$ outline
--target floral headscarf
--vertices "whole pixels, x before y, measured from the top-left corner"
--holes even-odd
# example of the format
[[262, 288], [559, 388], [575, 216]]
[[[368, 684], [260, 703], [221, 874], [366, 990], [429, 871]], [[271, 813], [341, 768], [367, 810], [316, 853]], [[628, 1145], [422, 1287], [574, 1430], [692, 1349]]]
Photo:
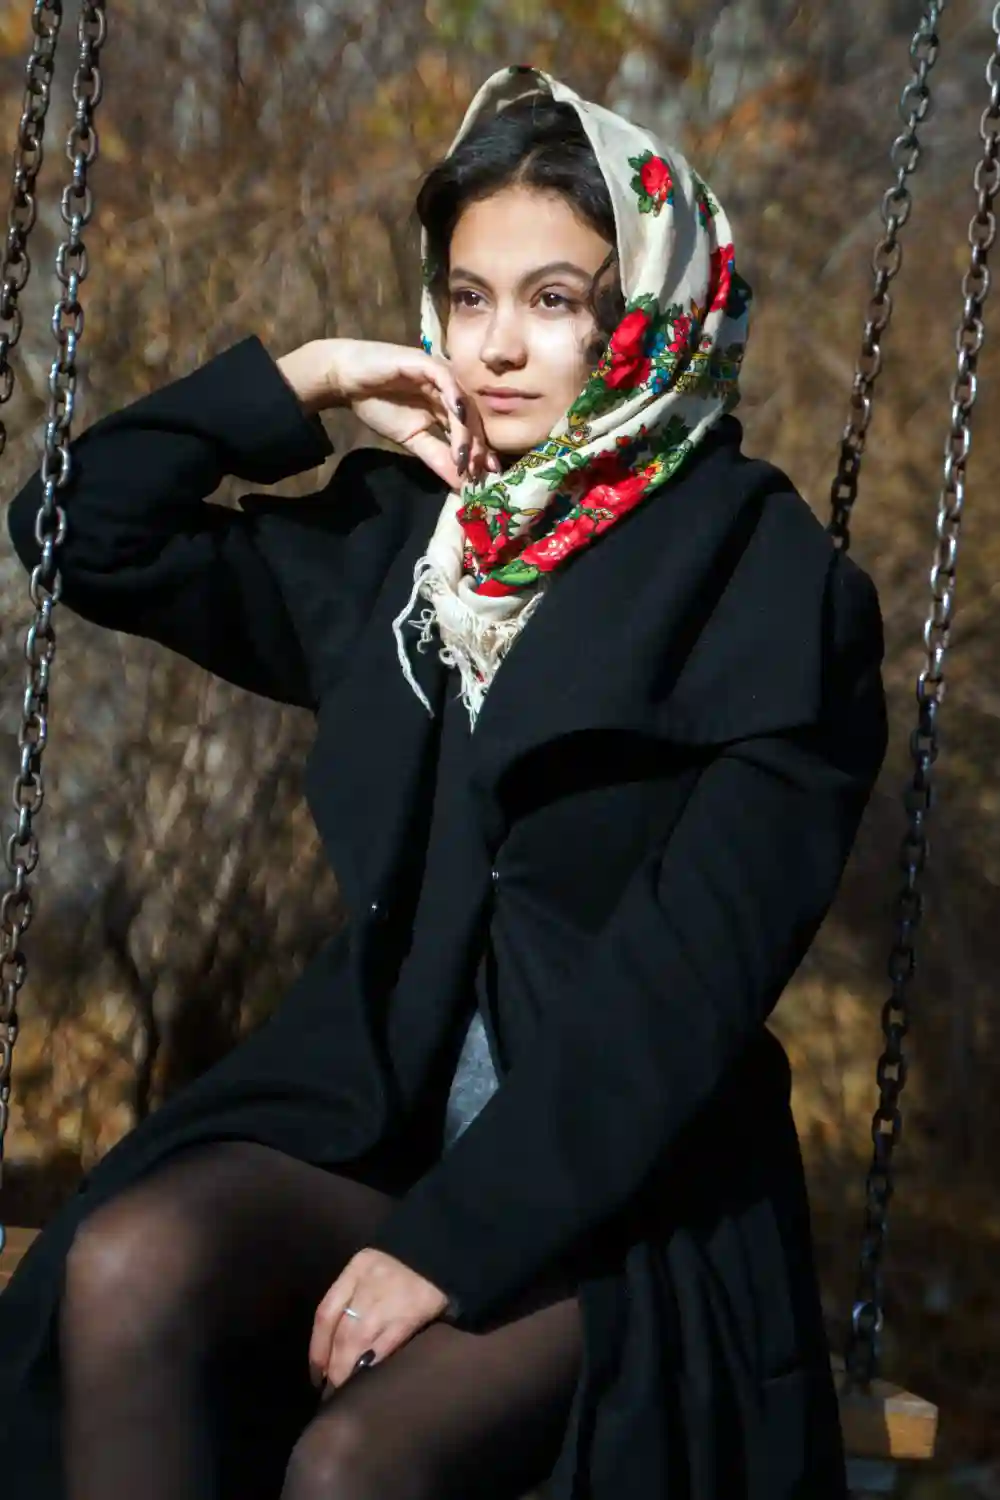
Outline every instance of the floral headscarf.
[[[581, 393], [545, 439], [505, 471], [449, 495], [426, 553], [416, 564], [412, 597], [394, 624], [400, 661], [413, 689], [430, 710], [407, 661], [400, 628], [419, 595], [431, 602], [419, 619], [421, 649], [427, 649], [435, 626], [442, 641], [441, 659], [461, 670], [462, 692], [473, 725], [498, 664], [544, 595], [545, 577], [669, 480], [707, 431], [739, 402], [739, 374], [747, 340], [751, 290], [737, 272], [730, 226], [720, 204], [678, 150], [661, 145], [647, 130], [580, 96], [550, 75], [528, 67], [508, 67], [490, 77], [475, 96], [448, 153], [483, 119], [527, 94], [546, 94], [575, 108], [610, 191], [616, 224], [618, 263], [626, 311]], [[422, 346], [429, 353], [443, 352], [442, 330], [430, 291], [427, 234], [422, 239], [426, 281], [422, 301]]]

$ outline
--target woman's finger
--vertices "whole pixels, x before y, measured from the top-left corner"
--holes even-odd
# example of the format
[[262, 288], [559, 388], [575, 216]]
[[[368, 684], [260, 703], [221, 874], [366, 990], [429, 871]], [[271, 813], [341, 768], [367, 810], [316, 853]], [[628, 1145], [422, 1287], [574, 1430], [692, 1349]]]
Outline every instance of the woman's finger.
[[500, 472], [501, 466], [498, 457], [492, 452], [487, 439], [481, 414], [473, 401], [463, 394], [458, 397], [463, 413], [467, 413], [466, 426], [470, 441], [470, 478], [480, 481], [489, 476], [490, 472]]
[[468, 402], [464, 401], [453, 377], [445, 366], [432, 362], [427, 371], [428, 382], [427, 393], [430, 408], [439, 423], [447, 431], [450, 454], [455, 468], [463, 483], [468, 476], [472, 446], [472, 437], [468, 422]]
[[481, 478], [485, 470], [486, 450], [485, 439], [476, 407], [465, 395], [456, 383], [454, 387], [454, 423], [459, 446], [457, 457], [458, 471], [471, 481]]
[[311, 1379], [314, 1385], [319, 1386], [329, 1367], [336, 1330], [344, 1314], [344, 1308], [349, 1306], [357, 1286], [357, 1276], [352, 1273], [346, 1273], [337, 1278], [317, 1307], [310, 1341], [308, 1358]]
[[461, 386], [448, 365], [433, 361], [431, 366], [440, 396], [447, 411], [452, 455], [463, 479], [481, 479], [488, 471], [489, 449], [481, 417], [477, 407]]
[[[361, 1333], [359, 1324], [349, 1330], [342, 1324], [336, 1336], [327, 1375], [330, 1385], [336, 1389], [352, 1378], [363, 1378], [366, 1368], [382, 1363], [413, 1335], [417, 1326], [398, 1319], [381, 1325], [377, 1332]], [[365, 1364], [359, 1368], [359, 1361], [366, 1356]]]
[[459, 388], [457, 399], [457, 410], [459, 419], [463, 421], [470, 441], [470, 461], [469, 468], [470, 478], [481, 480], [491, 472], [499, 472], [500, 466], [498, 458], [493, 455], [488, 443], [481, 414], [473, 401]]
[[464, 476], [460, 475], [456, 461], [448, 442], [435, 436], [429, 430], [425, 429], [411, 436], [406, 445], [409, 451], [419, 458], [448, 485], [450, 490], [458, 491], [464, 481]]

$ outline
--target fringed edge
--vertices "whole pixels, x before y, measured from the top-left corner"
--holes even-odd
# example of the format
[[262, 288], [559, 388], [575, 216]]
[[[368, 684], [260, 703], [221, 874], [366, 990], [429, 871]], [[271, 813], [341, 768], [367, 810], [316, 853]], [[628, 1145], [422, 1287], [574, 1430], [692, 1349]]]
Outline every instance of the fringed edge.
[[420, 624], [422, 628], [418, 648], [424, 650], [430, 642], [429, 632], [433, 624], [433, 609], [425, 610], [418, 621], [406, 622], [406, 617], [416, 605], [425, 577], [435, 567], [430, 558], [423, 556], [417, 562], [414, 569], [414, 584], [410, 595], [404, 607], [393, 621], [393, 630], [396, 641], [398, 658], [405, 678], [418, 698], [425, 706], [429, 715], [433, 717], [433, 707], [415, 679], [402, 634], [403, 623]]
[[[438, 564], [426, 554], [415, 564], [413, 589], [406, 605], [394, 622], [398, 656], [406, 679], [432, 715], [430, 703], [415, 680], [402, 636], [402, 623], [409, 623], [420, 630], [416, 648], [424, 652], [432, 643], [432, 631], [436, 625], [442, 642], [438, 657], [444, 665], [458, 668], [461, 683], [460, 694], [474, 729], [488, 690], [500, 664], [543, 598], [541, 587], [511, 618], [498, 620], [478, 615], [451, 589]], [[456, 632], [441, 622], [436, 600], [444, 595], [449, 610], [456, 609], [461, 613], [463, 629]], [[416, 619], [405, 621], [422, 591], [432, 602]]]

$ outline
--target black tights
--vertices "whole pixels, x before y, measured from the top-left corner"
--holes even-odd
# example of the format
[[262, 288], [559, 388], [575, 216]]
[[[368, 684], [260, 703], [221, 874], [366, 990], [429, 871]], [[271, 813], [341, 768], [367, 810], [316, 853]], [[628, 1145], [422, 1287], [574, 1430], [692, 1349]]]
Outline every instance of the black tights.
[[514, 1500], [546, 1477], [559, 1450], [582, 1356], [579, 1305], [570, 1287], [535, 1295], [503, 1323], [475, 1335], [437, 1321], [390, 1356], [322, 1399], [309, 1382], [307, 1356], [312, 1319], [322, 1295], [392, 1206], [392, 1197], [249, 1141], [189, 1148], [86, 1218], [68, 1256], [59, 1330], [64, 1386], [63, 1444], [69, 1500], [408, 1500]]

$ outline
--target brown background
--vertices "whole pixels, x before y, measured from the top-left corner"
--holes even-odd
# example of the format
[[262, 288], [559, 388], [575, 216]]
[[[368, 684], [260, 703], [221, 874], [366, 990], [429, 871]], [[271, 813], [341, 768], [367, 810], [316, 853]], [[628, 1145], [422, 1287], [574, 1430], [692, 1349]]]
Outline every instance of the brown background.
[[[505, 62], [532, 62], [678, 142], [718, 192], [734, 224], [738, 263], [757, 293], [742, 405], [747, 448], [780, 464], [824, 520], [870, 286], [881, 196], [893, 178], [888, 158], [918, 5], [878, 0], [698, 0], [560, 0], [540, 14], [525, 0], [313, 4], [126, 0], [112, 9], [97, 166], [76, 430], [253, 331], [278, 355], [320, 335], [416, 340], [419, 263], [409, 212], [419, 174], [447, 144], [475, 87]], [[59, 624], [38, 917], [30, 937], [3, 1204], [8, 1221], [40, 1223], [79, 1173], [134, 1123], [261, 1019], [337, 918], [336, 881], [324, 869], [298, 786], [309, 718], [250, 698], [143, 644], [104, 634], [62, 614]], [[942, 1404], [940, 1494], [991, 1495], [1000, 1453], [1000, 1307], [993, 1281], [1000, 1239], [998, 994], [1000, 851], [1000, 505], [995, 336], [982, 354], [927, 890], [888, 1265], [886, 1372]], [[795, 1065], [795, 1108], [809, 1169], [823, 1281], [835, 1341], [852, 1298], [894, 889], [928, 586], [979, 137], [991, 6], [969, 1], [948, 6], [905, 251], [855, 523], [854, 554], [878, 581], [885, 615], [892, 735], [889, 756], [835, 910], [773, 1019]], [[37, 463], [52, 339], [53, 253], [62, 229], [53, 179], [66, 181], [67, 76], [74, 50], [72, 7], [54, 97], [17, 394], [4, 412], [12, 435], [0, 479], [5, 498]], [[2, 717], [13, 778], [26, 587], [6, 542], [0, 558]], [[30, 0], [0, 0], [0, 121], [10, 146], [20, 108]], [[372, 439], [341, 414], [328, 424], [339, 449]]]

